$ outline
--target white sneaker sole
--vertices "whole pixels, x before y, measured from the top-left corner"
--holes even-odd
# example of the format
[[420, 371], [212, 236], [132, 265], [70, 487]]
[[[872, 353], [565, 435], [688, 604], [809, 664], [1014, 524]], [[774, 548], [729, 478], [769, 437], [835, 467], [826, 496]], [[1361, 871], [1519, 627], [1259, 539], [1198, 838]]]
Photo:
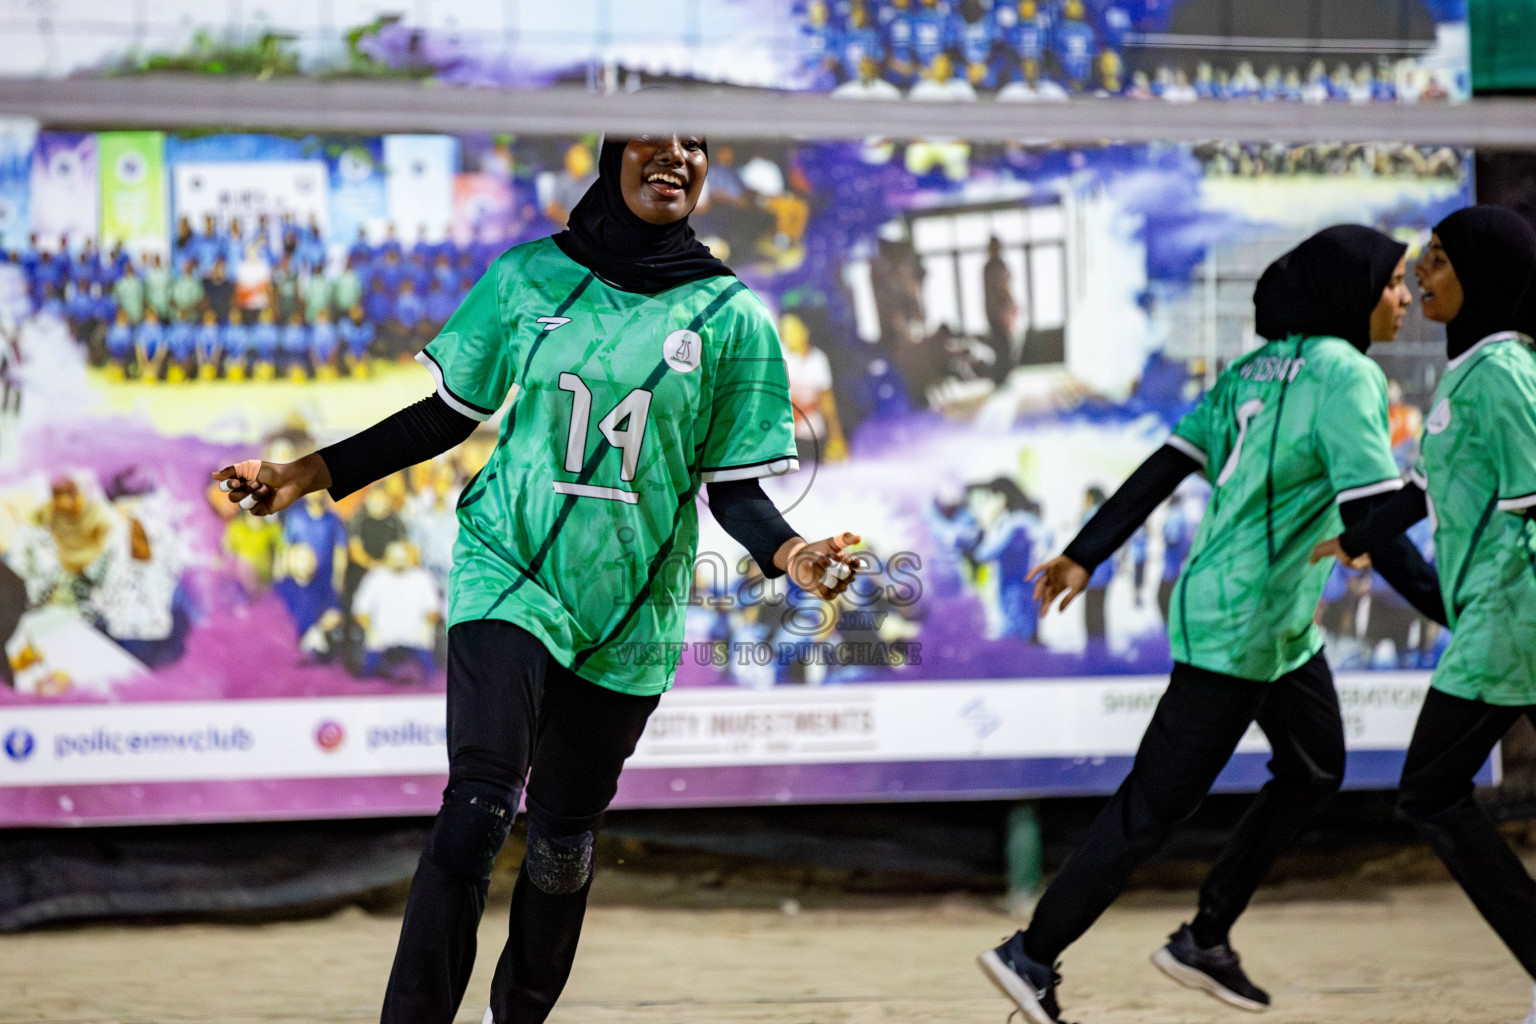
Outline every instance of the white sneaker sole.
[[1268, 1011], [1269, 1006], [1247, 998], [1227, 988], [1211, 977], [1180, 962], [1164, 946], [1151, 955], [1151, 962], [1169, 978], [1188, 988], [1205, 992], [1218, 1000], [1236, 1008], [1255, 1013]]
[[994, 950], [990, 950], [977, 957], [978, 965], [1000, 991], [1014, 1003], [1029, 1024], [1058, 1024], [1043, 1008], [1031, 986], [1022, 979], [1004, 963]]

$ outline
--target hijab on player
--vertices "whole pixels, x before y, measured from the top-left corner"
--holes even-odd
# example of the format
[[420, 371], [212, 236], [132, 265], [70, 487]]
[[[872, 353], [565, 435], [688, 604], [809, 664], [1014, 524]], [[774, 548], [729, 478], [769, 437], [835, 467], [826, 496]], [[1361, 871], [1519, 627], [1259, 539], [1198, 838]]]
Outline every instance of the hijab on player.
[[1462, 304], [1447, 325], [1447, 358], [1456, 358], [1480, 340], [1498, 332], [1512, 330], [1536, 337], [1536, 229], [1514, 211], [1495, 206], [1479, 205], [1458, 210], [1439, 222], [1434, 231], [1462, 291]]
[[1260, 278], [1254, 294], [1257, 333], [1272, 342], [1296, 335], [1340, 337], [1364, 352], [1371, 344], [1371, 317], [1408, 247], [1375, 230], [1361, 225], [1338, 225], [1319, 231], [1271, 263]]
[[[735, 274], [698, 239], [688, 222], [688, 214], [667, 224], [650, 223], [634, 213], [625, 199], [622, 182], [624, 153], [631, 140], [604, 138], [598, 162], [598, 176], [571, 213], [567, 230], [553, 237], [566, 256], [590, 270], [602, 280], [624, 291], [653, 294], [701, 279]], [[707, 159], [707, 142], [699, 140]], [[707, 174], [707, 161], [699, 177]], [[639, 187], [648, 187], [642, 179]]]

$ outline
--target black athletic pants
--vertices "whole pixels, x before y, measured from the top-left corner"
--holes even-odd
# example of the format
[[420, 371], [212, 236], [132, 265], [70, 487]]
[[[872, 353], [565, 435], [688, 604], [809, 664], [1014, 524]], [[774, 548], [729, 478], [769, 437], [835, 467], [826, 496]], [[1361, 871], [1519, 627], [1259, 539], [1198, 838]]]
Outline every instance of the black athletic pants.
[[1341, 714], [1330, 672], [1321, 652], [1306, 664], [1271, 683], [1252, 682], [1177, 663], [1138, 750], [1131, 771], [1039, 900], [1025, 938], [1027, 955], [1041, 963], [1054, 964], [1064, 949], [1082, 935], [1120, 893], [1133, 871], [1158, 849], [1176, 827], [1195, 812], [1251, 723], [1256, 720], [1273, 746], [1269, 780], [1255, 798], [1201, 889], [1197, 925], [1207, 945], [1222, 941], [1281, 852], [1292, 844], [1314, 813], [1335, 793], [1343, 777], [1345, 754]]
[[412, 884], [382, 1013], [383, 1024], [451, 1024], [463, 998], [475, 960], [477, 927], [485, 904], [491, 866], [507, 835], [526, 781], [531, 850], [514, 886], [508, 939], [493, 977], [490, 1005], [495, 1024], [538, 1024], [547, 1018], [570, 974], [590, 887], [591, 835], [616, 792], [618, 777], [660, 698], [623, 695], [583, 680], [553, 660], [538, 638], [508, 622], [485, 620], [457, 624], [450, 629], [447, 683], [449, 783]]
[[1536, 722], [1536, 707], [1499, 706], [1459, 698], [1431, 688], [1421, 710], [1407, 754], [1400, 787], [1399, 807], [1413, 823], [1419, 835], [1429, 843], [1491, 926], [1531, 976], [1536, 979], [1536, 885], [1475, 799], [1473, 778], [1499, 740], [1522, 714]]

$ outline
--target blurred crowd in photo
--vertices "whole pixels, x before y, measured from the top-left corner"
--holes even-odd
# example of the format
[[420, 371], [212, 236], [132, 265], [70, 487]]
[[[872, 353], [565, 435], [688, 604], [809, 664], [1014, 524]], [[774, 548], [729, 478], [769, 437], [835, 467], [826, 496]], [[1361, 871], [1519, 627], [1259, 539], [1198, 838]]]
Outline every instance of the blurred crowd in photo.
[[76, 246], [50, 246], [33, 235], [27, 248], [0, 252], [0, 259], [21, 268], [34, 310], [63, 317], [95, 366], [105, 366], [115, 377], [154, 380], [310, 378], [366, 374], [371, 360], [414, 352], [439, 330], [503, 247], [478, 239], [465, 246], [446, 238], [401, 244], [391, 223], [380, 241], [371, 243], [361, 232], [350, 242], [324, 238], [318, 224], [262, 215], [251, 219], [180, 218], [167, 256], [153, 250], [134, 257], [119, 244], [103, 250], [89, 237]]
[[1453, 147], [1394, 143], [1307, 143], [1301, 144], [1223, 141], [1203, 143], [1193, 147], [1193, 153], [1208, 177], [1251, 177], [1308, 175], [1370, 177], [1406, 176], [1457, 179], [1465, 173], [1465, 157]]
[[1436, 102], [1450, 100], [1452, 93], [1435, 72], [1394, 54], [1342, 56], [1331, 65], [1312, 54], [1287, 54], [1268, 64], [1247, 59], [1140, 60], [1136, 49], [1144, 44], [1133, 5], [1115, 0], [804, 0], [796, 6], [802, 30], [804, 59], [814, 87], [842, 97], [926, 100], [972, 100], [982, 96], [1018, 102], [1065, 100], [1069, 95], [1094, 95], [1174, 102], [1209, 100], [1306, 103]]
[[[466, 481], [484, 460], [489, 442], [478, 438], [435, 460], [390, 476], [337, 503], [322, 492], [313, 493], [276, 516], [256, 517], [243, 513], [214, 486], [206, 498], [224, 523], [221, 547], [225, 568], [232, 570], [248, 602], [276, 599], [283, 608], [303, 663], [341, 666], [354, 676], [382, 679], [404, 685], [422, 685], [443, 662], [446, 649], [446, 590], [458, 528], [457, 503]], [[263, 458], [287, 462], [315, 448], [314, 441], [300, 428], [269, 438]]]
[[7, 490], [0, 498], [0, 634], [0, 644], [9, 656], [0, 660], [0, 682], [24, 692], [53, 696], [79, 689], [105, 692], [108, 682], [131, 675], [136, 668], [173, 665], [185, 655], [188, 632], [200, 613], [186, 574], [198, 561], [186, 531], [185, 516], [174, 495], [134, 466], [106, 479], [90, 469], [61, 470], [48, 479], [37, 477]]

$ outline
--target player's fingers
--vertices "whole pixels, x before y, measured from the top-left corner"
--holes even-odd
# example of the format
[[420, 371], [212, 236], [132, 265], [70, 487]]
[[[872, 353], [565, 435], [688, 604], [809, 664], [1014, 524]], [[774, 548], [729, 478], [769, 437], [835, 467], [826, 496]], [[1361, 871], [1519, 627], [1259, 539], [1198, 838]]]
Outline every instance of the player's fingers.
[[1064, 611], [1072, 602], [1078, 594], [1082, 592], [1082, 588], [1073, 586], [1069, 584], [1065, 587], [1066, 595], [1060, 605], [1060, 610]]
[[242, 479], [249, 481], [256, 481], [262, 468], [262, 459], [248, 459], [237, 463], [234, 468], [237, 475]]
[[[1033, 580], [1047, 571], [1050, 563], [1042, 563], [1032, 568], [1025, 577], [1026, 582]], [[1037, 583], [1037, 595], [1039, 585]]]
[[855, 545], [861, 542], [860, 536], [849, 532], [844, 532], [827, 539], [831, 553], [835, 554]]
[[1037, 586], [1037, 598], [1043, 613], [1051, 609], [1054, 605], [1061, 592], [1061, 588], [1045, 577]]

